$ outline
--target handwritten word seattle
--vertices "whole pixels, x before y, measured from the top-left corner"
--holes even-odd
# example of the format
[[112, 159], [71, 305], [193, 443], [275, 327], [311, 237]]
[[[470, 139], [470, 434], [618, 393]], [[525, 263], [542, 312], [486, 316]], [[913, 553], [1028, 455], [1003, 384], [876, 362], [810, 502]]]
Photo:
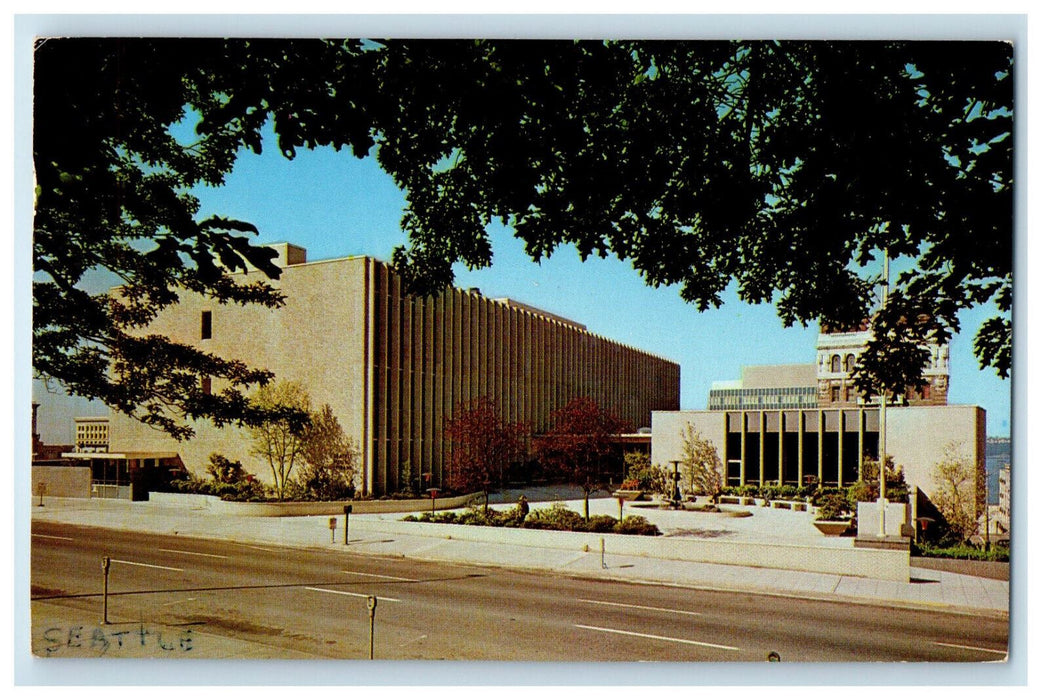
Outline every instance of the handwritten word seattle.
[[89, 627], [76, 625], [68, 627], [54, 627], [46, 629], [43, 633], [43, 638], [47, 645], [44, 650], [48, 656], [67, 649], [83, 649], [103, 655], [111, 652], [116, 653], [123, 649], [141, 648], [151, 648], [162, 653], [172, 653], [187, 652], [193, 649], [193, 630], [184, 630], [175, 635], [166, 636], [162, 632], [149, 629], [142, 625], [137, 629], [112, 629], [101, 627]]

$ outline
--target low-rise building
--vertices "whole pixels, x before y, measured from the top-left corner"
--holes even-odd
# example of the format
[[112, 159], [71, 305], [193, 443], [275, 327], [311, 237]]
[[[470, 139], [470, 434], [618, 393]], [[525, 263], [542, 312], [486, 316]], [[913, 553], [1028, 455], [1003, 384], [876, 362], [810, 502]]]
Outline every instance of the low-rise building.
[[[739, 411], [688, 411], [654, 412], [652, 423], [652, 462], [665, 465], [682, 458], [683, 434], [691, 423], [696, 435], [714, 444], [723, 464], [725, 485], [760, 484], [821, 484], [844, 487], [858, 481], [863, 458], [877, 459], [879, 439], [878, 409], [860, 407]], [[936, 466], [951, 451], [971, 461], [974, 476], [982, 483], [985, 470], [985, 410], [977, 406], [956, 405], [911, 407], [891, 406], [886, 409], [886, 452], [903, 471], [907, 482], [932, 495], [936, 489]]]
[[[876, 400], [862, 400], [849, 377], [871, 335], [866, 325], [844, 332], [831, 332], [823, 327], [817, 338], [815, 363], [743, 367], [741, 379], [712, 385], [707, 411], [654, 412], [652, 423], [652, 462], [666, 465], [681, 458], [683, 434], [689, 424], [700, 438], [712, 441], [722, 459], [725, 485], [762, 484], [818, 484], [844, 487], [859, 480], [863, 461], [879, 457], [880, 411]], [[970, 460], [975, 484], [983, 484], [986, 472], [986, 412], [978, 406], [948, 405], [949, 346], [929, 343], [930, 358], [924, 372], [928, 385], [911, 391], [886, 408], [886, 452], [903, 471], [907, 481], [930, 495], [936, 491], [936, 465], [951, 453]], [[982, 490], [973, 490], [979, 513], [984, 509]]]

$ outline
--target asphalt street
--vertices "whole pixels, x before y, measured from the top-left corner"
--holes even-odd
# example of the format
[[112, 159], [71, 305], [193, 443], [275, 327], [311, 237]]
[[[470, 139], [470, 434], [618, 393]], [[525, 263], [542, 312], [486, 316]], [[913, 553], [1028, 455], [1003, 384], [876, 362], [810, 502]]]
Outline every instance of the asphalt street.
[[[784, 661], [999, 661], [1007, 657], [1008, 621], [1001, 616], [926, 609], [907, 610], [870, 604], [631, 583], [473, 565], [424, 561], [316, 547], [286, 547], [106, 529], [40, 521], [33, 523], [31, 556], [32, 650], [37, 656], [180, 656], [196, 658], [281, 658], [412, 659], [552, 661], [763, 661], [774, 651]], [[103, 556], [110, 557], [107, 598], [103, 602]], [[369, 614], [369, 597], [375, 598], [374, 628]]]

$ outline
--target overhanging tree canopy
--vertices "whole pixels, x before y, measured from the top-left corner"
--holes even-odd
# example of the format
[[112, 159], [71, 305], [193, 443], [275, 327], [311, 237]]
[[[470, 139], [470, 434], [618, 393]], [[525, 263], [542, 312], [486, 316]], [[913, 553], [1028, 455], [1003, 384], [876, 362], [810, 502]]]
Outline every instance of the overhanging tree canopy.
[[[253, 265], [276, 277], [268, 250], [251, 246], [252, 225], [202, 211], [188, 190], [196, 184], [220, 184], [240, 151], [262, 149], [261, 131], [271, 119], [283, 154], [291, 159], [299, 148], [349, 147], [357, 158], [372, 154], [407, 195], [404, 225], [412, 243], [392, 256], [414, 291], [429, 293], [451, 283], [453, 262], [481, 268], [492, 259], [485, 225], [503, 220], [537, 261], [563, 243], [590, 254], [628, 259], [650, 285], [680, 284], [681, 296], [701, 310], [718, 305], [732, 282], [745, 302], [774, 302], [785, 324], [819, 320], [833, 327], [851, 327], [873, 314], [875, 282], [860, 269], [880, 252], [913, 261], [874, 327], [879, 339], [945, 338], [958, 329], [958, 311], [993, 300], [1000, 312], [979, 328], [974, 349], [981, 363], [1006, 377], [1011, 363], [1012, 207], [1012, 47], [995, 42], [900, 42], [642, 41], [628, 42], [57, 39], [38, 43], [33, 124], [38, 207], [34, 227], [34, 368], [38, 374], [183, 437], [190, 431], [177, 417], [208, 418], [219, 423], [251, 417], [241, 391], [269, 375], [145, 332], [151, 319], [187, 289], [227, 303], [280, 304], [280, 295], [264, 285], [239, 282], [226, 272]], [[861, 358], [861, 385], [874, 390], [921, 382], [922, 344], [896, 341]], [[126, 287], [120, 297], [82, 292], [83, 275], [92, 268], [110, 269]], [[188, 114], [199, 117], [194, 143], [180, 142], [170, 128]], [[198, 389], [201, 375], [228, 379], [230, 390], [213, 396]]]

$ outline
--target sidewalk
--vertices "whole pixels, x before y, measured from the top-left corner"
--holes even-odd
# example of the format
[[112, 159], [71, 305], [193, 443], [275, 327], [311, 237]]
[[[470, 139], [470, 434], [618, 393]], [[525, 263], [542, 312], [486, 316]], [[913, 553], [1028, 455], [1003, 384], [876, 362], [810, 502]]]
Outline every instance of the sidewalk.
[[[977, 614], [1008, 615], [1010, 582], [912, 567], [910, 583], [847, 576], [615, 555], [541, 547], [485, 543], [384, 532], [383, 521], [399, 521], [404, 514], [351, 515], [348, 546], [342, 543], [343, 522], [340, 516], [333, 545], [328, 516], [274, 518], [256, 517], [233, 518], [143, 502], [49, 498], [43, 507], [33, 504], [32, 520], [296, 547], [337, 548], [378, 555], [545, 571], [582, 577], [821, 599], [864, 602], [893, 607], [947, 609]], [[727, 517], [628, 506], [624, 513], [644, 515], [668, 537], [714, 537], [732, 542], [817, 542], [826, 546], [852, 547], [849, 538], [825, 538], [812, 526], [809, 514], [749, 507], [750, 517]], [[618, 515], [618, 502], [610, 498], [590, 499], [590, 514]], [[564, 500], [565, 506], [581, 510], [582, 501]], [[533, 510], [546, 504], [532, 501]]]

